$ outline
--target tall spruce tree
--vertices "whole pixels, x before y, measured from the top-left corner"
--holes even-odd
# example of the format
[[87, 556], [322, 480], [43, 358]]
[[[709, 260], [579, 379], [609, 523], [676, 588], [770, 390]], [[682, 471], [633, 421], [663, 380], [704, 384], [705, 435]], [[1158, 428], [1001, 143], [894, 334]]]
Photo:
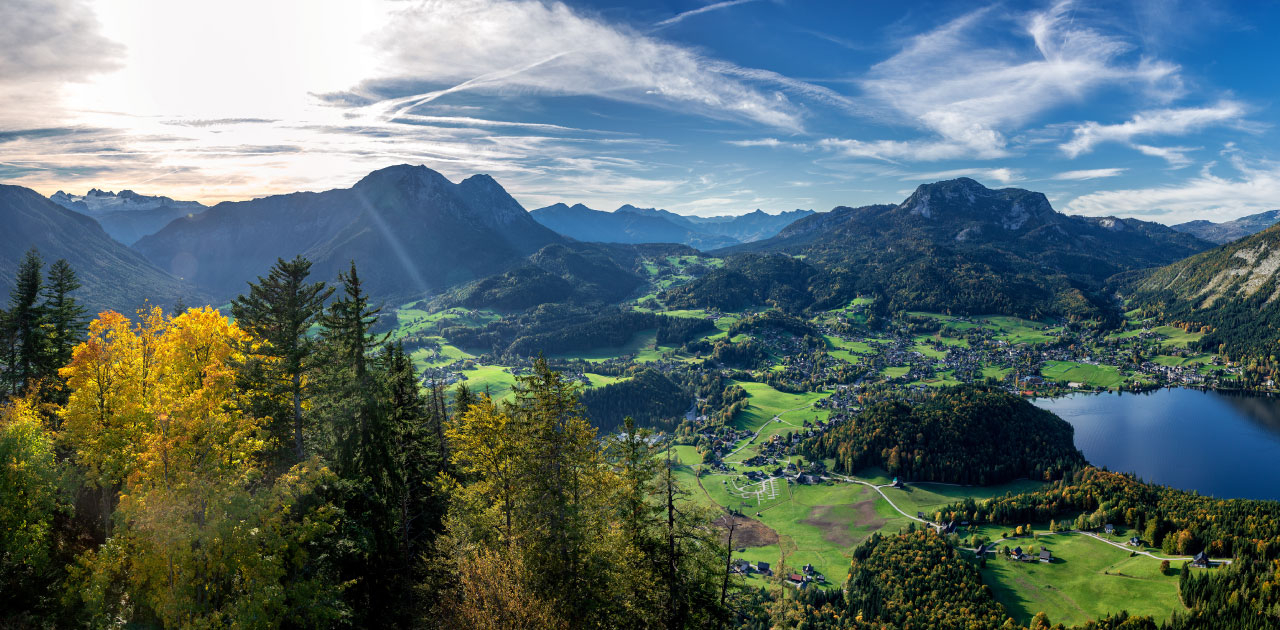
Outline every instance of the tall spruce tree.
[[338, 275], [343, 290], [320, 318], [321, 327], [316, 376], [315, 412], [323, 419], [323, 440], [327, 447], [327, 457], [344, 483], [343, 509], [353, 517], [354, 528], [346, 534], [359, 552], [345, 562], [345, 577], [356, 581], [348, 596], [353, 609], [367, 616], [369, 625], [401, 601], [402, 565], [398, 560], [400, 544], [395, 513], [399, 475], [394, 457], [394, 437], [390, 420], [392, 411], [383, 382], [389, 377], [370, 353], [387, 338], [371, 332], [381, 310], [371, 306], [353, 262], [349, 270]]
[[[414, 576], [420, 577], [422, 567], [417, 561], [430, 551], [441, 528], [446, 505], [445, 499], [433, 482], [444, 467], [434, 426], [439, 424], [433, 397], [423, 398], [412, 360], [399, 343], [388, 344], [380, 354], [377, 368], [380, 374], [391, 442], [391, 495], [388, 502], [394, 515], [397, 541], [397, 587], [402, 601], [413, 598]], [[403, 606], [401, 612], [409, 612], [415, 607]]]
[[346, 418], [331, 418], [342, 423], [335, 432], [338, 466], [352, 473], [362, 473], [379, 488], [386, 488], [388, 464], [387, 436], [377, 394], [370, 371], [370, 352], [384, 342], [388, 335], [376, 335], [371, 332], [382, 308], [370, 306], [369, 296], [365, 293], [353, 261], [348, 272], [339, 272], [342, 295], [332, 302], [320, 319], [322, 327], [320, 334], [326, 357], [321, 371], [338, 376], [338, 383], [329, 378], [330, 391], [342, 399]]
[[[232, 301], [232, 312], [240, 326], [268, 344], [262, 352], [279, 360], [279, 371], [293, 407], [287, 413], [291, 418], [293, 451], [297, 461], [305, 460], [303, 403], [305, 398], [303, 376], [313, 345], [306, 332], [321, 316], [325, 302], [334, 291], [323, 282], [307, 283], [312, 262], [298, 255], [291, 262], [279, 258], [265, 278], [259, 276], [256, 283], [249, 283], [249, 294], [239, 296]], [[289, 425], [284, 418], [278, 418], [271, 428], [271, 432], [279, 441], [285, 441]]]
[[[43, 292], [44, 302], [43, 306], [48, 326], [48, 349], [42, 372], [50, 378], [57, 378], [58, 369], [65, 366], [71, 361], [74, 348], [83, 338], [87, 329], [86, 310], [71, 293], [82, 287], [74, 270], [65, 259], [59, 259], [51, 265]], [[49, 395], [54, 397], [55, 402], [65, 402], [66, 393], [59, 388], [56, 392], [51, 391]]]
[[7, 357], [6, 388], [11, 395], [21, 395], [40, 378], [42, 366], [47, 362], [49, 343], [46, 327], [46, 310], [39, 300], [43, 283], [43, 262], [37, 250], [33, 248], [25, 254], [18, 268], [13, 289], [10, 294], [10, 307], [7, 312], [5, 337], [9, 339], [11, 347]]

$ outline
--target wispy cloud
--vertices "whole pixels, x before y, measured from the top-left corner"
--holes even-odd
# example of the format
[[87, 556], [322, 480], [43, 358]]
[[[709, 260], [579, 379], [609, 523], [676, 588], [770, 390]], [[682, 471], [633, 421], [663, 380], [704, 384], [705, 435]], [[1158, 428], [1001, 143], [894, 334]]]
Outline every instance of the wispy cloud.
[[826, 138], [818, 141], [818, 146], [844, 157], [874, 159], [889, 162], [909, 161], [932, 161], [971, 157], [997, 158], [1007, 154], [1003, 149], [979, 156], [973, 156], [973, 147], [963, 142], [944, 140], [918, 140], [902, 141], [890, 140], [862, 141], [854, 139]]
[[1119, 176], [1127, 170], [1126, 168], [1101, 168], [1097, 169], [1073, 170], [1059, 173], [1053, 176], [1052, 179], [1074, 181], [1089, 180]]
[[725, 143], [740, 147], [778, 147], [787, 144], [776, 138], [763, 138], [759, 139], [730, 140]]
[[1213, 174], [1208, 167], [1196, 176], [1181, 182], [1164, 186], [1125, 189], [1095, 192], [1075, 198], [1065, 206], [1070, 213], [1097, 216], [1132, 216], [1172, 224], [1198, 219], [1224, 221], [1259, 212], [1280, 208], [1280, 163], [1249, 164], [1237, 158], [1230, 160], [1238, 175], [1233, 178]]
[[755, 1], [757, 0], [726, 0], [717, 2], [695, 9], [679, 13], [672, 17], [661, 21], [654, 25], [658, 27], [663, 27], [678, 23], [690, 17]]
[[1149, 59], [1125, 61], [1134, 47], [1119, 37], [1095, 29], [1073, 15], [1071, 3], [1063, 1], [1044, 11], [1029, 14], [1021, 21], [1022, 35], [1033, 44], [1033, 53], [1014, 45], [994, 46], [983, 36], [992, 23], [1002, 23], [991, 7], [972, 12], [933, 30], [913, 37], [900, 52], [873, 67], [861, 84], [872, 99], [915, 125], [937, 134], [938, 142], [909, 145], [898, 143], [862, 143], [862, 148], [871, 153], [883, 148], [886, 157], [906, 157], [914, 153], [916, 159], [940, 159], [961, 156], [985, 160], [1009, 155], [1007, 132], [1029, 122], [1041, 113], [1069, 102], [1080, 101], [1102, 86], [1133, 87], [1165, 98], [1181, 91], [1177, 65]]
[[[477, 91], [493, 95], [582, 95], [669, 107], [716, 117], [734, 118], [792, 131], [802, 128], [800, 109], [780, 92], [760, 90], [742, 79], [776, 81], [779, 77], [752, 76], [749, 70], [707, 58], [689, 48], [652, 37], [577, 12], [560, 3], [549, 4], [527, 0], [451, 0], [447, 2], [431, 2], [402, 10], [380, 35], [379, 43], [392, 63], [392, 73], [405, 78], [424, 78], [443, 84], [441, 88], [401, 99], [410, 105], [461, 91]], [[790, 89], [805, 89], [803, 85], [792, 83]], [[537, 33], [536, 37], [515, 35]]]
[[1173, 164], [1182, 164], [1185, 160], [1185, 148], [1166, 148], [1137, 145], [1133, 140], [1143, 136], [1179, 136], [1211, 126], [1240, 121], [1245, 114], [1245, 106], [1235, 101], [1222, 101], [1214, 105], [1205, 107], [1172, 108], [1153, 110], [1138, 113], [1123, 123], [1107, 125], [1091, 121], [1075, 127], [1071, 140], [1059, 146], [1061, 151], [1070, 158], [1091, 152], [1099, 144], [1110, 142], [1126, 144], [1146, 154], [1164, 158]]
[[1007, 168], [961, 168], [934, 172], [906, 174], [900, 178], [905, 181], [913, 181], [930, 182], [939, 180], [952, 179], [960, 177], [968, 177], [1008, 184], [1023, 179], [1019, 170]]

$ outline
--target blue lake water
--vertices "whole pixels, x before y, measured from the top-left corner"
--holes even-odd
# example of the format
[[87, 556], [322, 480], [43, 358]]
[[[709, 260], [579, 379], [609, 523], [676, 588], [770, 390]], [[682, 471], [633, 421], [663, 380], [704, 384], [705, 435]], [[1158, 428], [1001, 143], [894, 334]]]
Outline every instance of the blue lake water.
[[1244, 498], [1280, 500], [1280, 397], [1221, 393], [1187, 389], [1163, 389], [1141, 394], [1076, 394], [1053, 399], [1039, 399], [1032, 402], [1057, 414], [1075, 427], [1075, 444], [1092, 464], [1113, 470], [1133, 473], [1145, 480], [1223, 498]]

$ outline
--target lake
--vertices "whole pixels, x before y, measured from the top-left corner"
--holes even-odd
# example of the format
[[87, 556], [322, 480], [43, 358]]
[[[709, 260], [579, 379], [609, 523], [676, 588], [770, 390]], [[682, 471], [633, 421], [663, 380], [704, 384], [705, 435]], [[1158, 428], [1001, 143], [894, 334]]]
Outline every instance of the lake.
[[1145, 480], [1217, 497], [1280, 500], [1280, 398], [1262, 395], [1220, 393], [1188, 389], [1163, 389], [1141, 394], [1074, 394], [1059, 398], [1034, 400], [1035, 405], [1054, 412], [1075, 427], [1075, 444], [1092, 464], [1112, 470], [1133, 473]]

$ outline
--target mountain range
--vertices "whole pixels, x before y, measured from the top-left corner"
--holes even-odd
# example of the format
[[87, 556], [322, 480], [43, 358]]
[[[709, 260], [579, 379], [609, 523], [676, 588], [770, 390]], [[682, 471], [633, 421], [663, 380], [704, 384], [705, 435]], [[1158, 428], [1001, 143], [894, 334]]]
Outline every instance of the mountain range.
[[118, 193], [94, 188], [83, 195], [73, 195], [60, 190], [48, 199], [65, 208], [94, 218], [113, 239], [130, 246], [144, 236], [155, 233], [175, 219], [201, 213], [208, 207], [196, 201], [177, 201], [165, 196], [150, 196], [138, 194], [131, 190], [123, 190]]
[[[1192, 234], [1134, 219], [1070, 216], [1055, 211], [1043, 194], [1015, 188], [991, 190], [968, 177], [922, 185], [902, 203], [770, 215], [759, 211], [736, 217], [697, 218], [627, 205], [612, 213], [561, 204], [528, 212], [491, 177], [479, 174], [455, 183], [425, 166], [398, 165], [374, 171], [349, 188], [276, 195], [210, 207], [158, 197], [93, 190], [80, 198], [60, 192], [52, 197], [75, 208], [74, 212], [25, 188], [6, 186], [0, 206], [6, 230], [0, 275], [8, 283], [23, 251], [35, 244], [49, 260], [66, 256], [85, 281], [84, 294], [92, 305], [131, 308], [144, 296], [158, 302], [198, 295], [219, 304], [243, 291], [247, 282], [266, 272], [278, 257], [307, 256], [317, 279], [330, 280], [355, 260], [369, 293], [380, 299], [411, 298], [452, 289], [455, 303], [520, 309], [561, 299], [583, 304], [622, 300], [643, 283], [634, 270], [647, 254], [638, 243], [649, 241], [684, 243], [728, 257], [725, 265], [664, 294], [668, 304], [734, 308], [750, 303], [775, 303], [798, 309], [832, 308], [860, 295], [884, 295], [877, 309], [1092, 317], [1114, 316], [1115, 304], [1103, 286], [1108, 277], [1170, 264], [1212, 248], [1213, 244]], [[179, 209], [188, 211], [126, 249], [91, 218]], [[1273, 259], [1263, 256], [1258, 264], [1269, 270]], [[578, 241], [623, 241], [611, 246]]]
[[[833, 308], [860, 294], [883, 295], [888, 299], [881, 307], [892, 311], [917, 309], [966, 313], [1000, 313], [1034, 317], [1049, 315], [1097, 317], [1115, 312], [1109, 298], [1100, 292], [1106, 278], [1124, 271], [1167, 264], [1213, 247], [1211, 243], [1158, 224], [1131, 219], [1071, 216], [1056, 212], [1043, 194], [1016, 188], [992, 190], [967, 177], [921, 185], [902, 204], [843, 208], [797, 220], [772, 238], [711, 252], [718, 255], [775, 253], [801, 257], [820, 273], [812, 274], [806, 289], [812, 308]], [[678, 290], [683, 302], [696, 301], [699, 285], [724, 288], [723, 278], [707, 277]], [[728, 264], [718, 274], [734, 273], [734, 266]], [[746, 259], [758, 267], [759, 257]], [[787, 269], [788, 276], [799, 277], [795, 270]]]
[[220, 203], [199, 214], [177, 219], [153, 235], [142, 238], [133, 246], [154, 264], [207, 290], [215, 299], [224, 300], [241, 293], [249, 281], [266, 272], [276, 259], [302, 255], [312, 260], [314, 277], [329, 280], [355, 260], [368, 293], [382, 298], [418, 296], [504, 271], [543, 247], [567, 240], [537, 222], [492, 177], [477, 174], [456, 184], [425, 166], [398, 165], [374, 171], [349, 188], [268, 196], [248, 201]]
[[796, 220], [814, 214], [813, 210], [795, 210], [772, 215], [759, 210], [739, 216], [698, 217], [682, 215], [665, 210], [624, 205], [612, 212], [596, 210], [581, 204], [569, 205], [558, 203], [533, 210], [531, 214], [539, 223], [561, 234], [579, 241], [634, 244], [645, 243], [672, 243], [688, 245], [701, 250], [716, 249], [771, 237]]
[[158, 305], [171, 305], [179, 301], [195, 304], [206, 298], [202, 293], [149, 263], [143, 256], [110, 237], [94, 219], [62, 207], [30, 189], [18, 186], [0, 185], [0, 246], [0, 294], [7, 294], [12, 288], [17, 267], [24, 253], [33, 247], [37, 248], [46, 264], [64, 258], [71, 264], [83, 286], [75, 295], [94, 313], [107, 308], [130, 314], [148, 301]]
[[1280, 222], [1280, 210], [1271, 210], [1264, 212], [1246, 216], [1231, 221], [1216, 223], [1205, 220], [1197, 220], [1171, 226], [1173, 229], [1193, 235], [1205, 240], [1219, 244], [1223, 244], [1264, 230]]

